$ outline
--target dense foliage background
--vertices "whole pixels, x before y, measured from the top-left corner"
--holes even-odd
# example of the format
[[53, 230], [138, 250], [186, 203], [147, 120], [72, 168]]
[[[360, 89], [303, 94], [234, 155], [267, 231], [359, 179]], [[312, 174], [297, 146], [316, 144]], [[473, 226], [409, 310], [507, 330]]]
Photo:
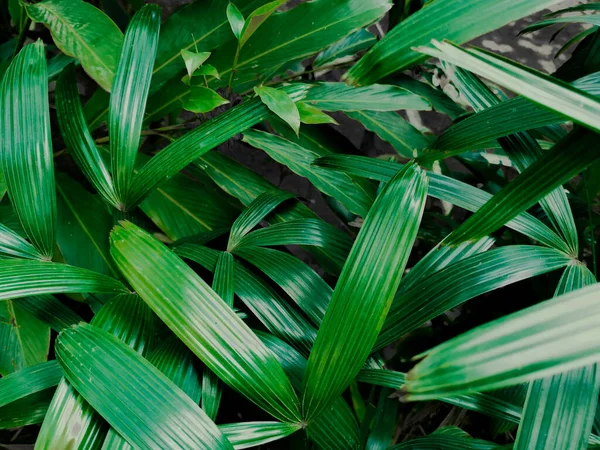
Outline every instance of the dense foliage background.
[[[234, 0], [197, 0], [180, 4], [121, 0], [8, 0], [1, 5], [0, 54], [0, 446], [12, 449], [120, 448], [529, 449], [585, 449], [599, 444], [600, 289], [597, 285], [598, 246], [596, 233], [600, 170], [597, 133], [600, 129], [600, 3], [547, 0]], [[540, 51], [544, 59], [526, 62], [541, 72], [509, 60], [519, 46]], [[500, 42], [490, 33], [499, 28], [509, 35]], [[472, 41], [495, 53], [464, 45]]]

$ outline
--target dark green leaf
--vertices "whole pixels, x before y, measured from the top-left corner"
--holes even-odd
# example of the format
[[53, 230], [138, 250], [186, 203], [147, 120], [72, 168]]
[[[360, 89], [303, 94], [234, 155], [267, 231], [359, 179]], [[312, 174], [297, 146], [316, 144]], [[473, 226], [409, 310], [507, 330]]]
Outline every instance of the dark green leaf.
[[[264, 22], [266, 20], [283, 4], [289, 0], [274, 0], [254, 10], [247, 18], [243, 24], [242, 28], [238, 35], [234, 29], [234, 33], [239, 40], [239, 46], [242, 47], [248, 40]], [[230, 19], [230, 24], [232, 24], [232, 30], [235, 28]]]
[[584, 15], [568, 16], [548, 19], [536, 22], [524, 28], [519, 34], [524, 34], [532, 32], [557, 24], [567, 24], [571, 23], [590, 24], [594, 26], [600, 26], [600, 15], [594, 14], [590, 15]]
[[53, 360], [25, 368], [4, 377], [0, 379], [0, 408], [25, 397], [55, 386], [58, 384], [62, 377], [62, 370], [58, 362]]
[[36, 296], [28, 297], [12, 300], [19, 307], [25, 310], [45, 324], [49, 326], [54, 330], [59, 332], [68, 327], [84, 321], [81, 317], [54, 297], [49, 295]]
[[358, 52], [372, 47], [377, 41], [376, 37], [371, 33], [365, 29], [361, 29], [343, 38], [330, 46], [322, 52], [318, 54], [313, 63], [313, 68], [320, 68], [338, 64], [350, 58]]

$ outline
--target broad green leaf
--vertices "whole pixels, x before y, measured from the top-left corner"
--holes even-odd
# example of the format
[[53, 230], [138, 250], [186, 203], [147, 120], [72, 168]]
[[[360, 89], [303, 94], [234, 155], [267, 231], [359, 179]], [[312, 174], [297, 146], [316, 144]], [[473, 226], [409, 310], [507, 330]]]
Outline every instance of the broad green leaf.
[[[181, 56], [181, 50], [204, 52], [212, 51], [229, 40], [235, 40], [230, 28], [226, 14], [226, 10], [228, 3], [222, 0], [209, 0], [207, 1], [196, 1], [182, 7], [169, 16], [161, 28], [155, 67], [153, 73], [151, 91], [155, 94], [168, 81], [183, 73], [186, 69]], [[234, 3], [244, 14], [249, 13], [264, 4], [267, 0], [235, 0]]]
[[82, 268], [56, 263], [13, 259], [11, 260], [0, 260], [0, 300], [25, 297], [35, 295], [53, 293], [89, 293], [93, 292], [112, 293], [128, 292], [124, 285], [111, 277]]
[[[63, 368], [65, 375], [79, 393], [133, 446], [172, 448], [233, 448], [216, 427], [192, 400], [172, 382], [148, 362], [125, 344], [101, 329], [90, 325], [83, 324], [63, 331], [57, 339], [57, 357]], [[121, 409], [126, 404], [129, 414], [122, 414]], [[110, 370], [111, 365], [119, 367], [118, 371]], [[115, 390], [114, 385], [122, 386], [121, 390]], [[93, 376], [93, 384], [88, 380]]]
[[369, 51], [346, 75], [347, 81], [355, 85], [368, 85], [394, 72], [400, 72], [428, 58], [414, 50], [416, 46], [429, 44], [432, 39], [448, 39], [459, 44], [467, 42], [477, 37], [511, 22], [534, 13], [558, 2], [558, 0], [436, 0], [401, 22]]
[[43, 23], [49, 28], [55, 43], [62, 52], [79, 60], [85, 71], [105, 90], [110, 92], [116, 71], [119, 54], [123, 40], [122, 33], [112, 20], [101, 11], [92, 5], [81, 0], [46, 0], [34, 3], [24, 2], [27, 13], [34, 21]]
[[[520, 96], [489, 107], [454, 124], [438, 137], [436, 141], [431, 145], [432, 149], [442, 151], [447, 155], [486, 147], [491, 140], [517, 132], [553, 124], [563, 123], [566, 119], [557, 113], [530, 101], [524, 97]], [[575, 81], [571, 85], [594, 96], [600, 95], [600, 73], [594, 73]]]
[[4, 407], [0, 410], [0, 429], [4, 430], [17, 428], [41, 423], [44, 419], [55, 388], [49, 388], [45, 390], [31, 395], [10, 404]]
[[336, 42], [320, 53], [316, 57], [312, 64], [314, 68], [322, 68], [338, 64], [350, 60], [356, 53], [369, 48], [373, 46], [377, 41], [376, 37], [371, 33], [365, 29], [360, 29]]
[[377, 85], [355, 88], [340, 82], [321, 82], [312, 86], [303, 102], [310, 104], [326, 111], [361, 111], [365, 110], [376, 111], [419, 110], [431, 111], [431, 104], [424, 98], [398, 86], [382, 85]]
[[57, 55], [48, 60], [47, 64], [48, 76], [49, 81], [54, 81], [62, 72], [66, 67], [75, 62], [75, 60], [68, 56], [63, 53], [58, 53]]
[[596, 150], [595, 142], [597, 138], [595, 133], [583, 130], [579, 130], [571, 133], [530, 165], [515, 179], [496, 194], [452, 233], [452, 239], [447, 243], [451, 245], [485, 236], [496, 230], [537, 202], [585, 169], [600, 156], [600, 152]]
[[111, 175], [100, 154], [86, 123], [77, 88], [77, 83], [73, 66], [71, 65], [62, 72], [56, 86], [56, 105], [58, 120], [62, 136], [69, 151], [84, 174], [100, 195], [107, 203], [117, 208], [118, 204], [114, 191]]
[[38, 296], [26, 297], [14, 300], [12, 302], [31, 314], [45, 324], [49, 326], [55, 331], [59, 332], [68, 327], [84, 321], [79, 315], [74, 312], [68, 307], [51, 295], [42, 295]]
[[[489, 193], [452, 178], [432, 172], [428, 172], [429, 184], [429, 195], [439, 199], [473, 212], [477, 211], [493, 197]], [[365, 177], [385, 182], [402, 169], [401, 165], [386, 161], [358, 156], [339, 155], [321, 158], [314, 163], [320, 166], [348, 172], [353, 175]], [[563, 240], [553, 231], [539, 220], [527, 213], [521, 213], [513, 219], [505, 223], [506, 226], [550, 247], [555, 248], [568, 254], [570, 250]]]
[[274, 0], [258, 8], [249, 15], [245, 21], [239, 35], [234, 32], [239, 40], [239, 46], [242, 47], [264, 22], [282, 5], [289, 0]]
[[290, 96], [281, 90], [264, 86], [254, 88], [254, 91], [260, 98], [263, 103], [277, 116], [288, 124], [298, 136], [300, 125], [300, 117], [298, 109], [295, 103]]
[[524, 34], [532, 32], [557, 24], [567, 24], [572, 23], [589, 24], [595, 26], [600, 26], [600, 15], [596, 14], [590, 15], [582, 15], [559, 17], [552, 18], [539, 21], [525, 27], [519, 34]]
[[[239, 92], [250, 90], [256, 85], [269, 80], [272, 74], [276, 72], [284, 65], [292, 61], [300, 61], [313, 55], [353, 32], [372, 24], [381, 18], [391, 6], [390, 0], [375, 0], [367, 2], [356, 0], [317, 0], [310, 2], [304, 2], [287, 11], [273, 15], [252, 35], [251, 45], [247, 44], [240, 51], [233, 79], [234, 91]], [[231, 74], [233, 61], [237, 48], [237, 42], [229, 42], [215, 51], [211, 57], [211, 62], [219, 71], [224, 80], [228, 80]], [[273, 36], [277, 36], [276, 45], [273, 45]], [[331, 21], [332, 16], [337, 17], [335, 21]], [[303, 26], [298, 29], [299, 22]]]
[[310, 124], [325, 124], [330, 123], [337, 124], [337, 122], [330, 116], [326, 114], [316, 107], [304, 102], [299, 102], [297, 106], [299, 112], [300, 118], [301, 123]]
[[143, 119], [157, 47], [160, 24], [160, 8], [155, 5], [147, 5], [138, 12], [132, 19], [127, 29], [125, 36], [111, 96], [108, 120], [110, 143], [111, 166], [114, 179], [114, 187], [116, 196], [120, 204], [120, 209], [125, 210], [129, 207], [129, 200], [134, 174], [134, 168], [137, 156]]
[[[36, 449], [75, 448], [100, 448], [109, 428], [107, 424], [73, 387], [64, 377], [60, 382], [51, 403], [36, 442]], [[156, 319], [153, 313], [137, 295], [126, 294], [113, 297], [94, 317], [91, 322], [95, 326], [100, 328], [121, 340], [137, 352], [142, 354], [147, 351], [154, 336]], [[66, 327], [68, 331], [73, 327]]]
[[275, 160], [285, 165], [299, 175], [308, 178], [315, 187], [324, 193], [331, 196], [340, 202], [350, 211], [365, 217], [374, 200], [374, 193], [368, 186], [357, 183], [345, 174], [333, 171], [324, 170], [313, 166], [312, 162], [319, 157], [328, 154], [322, 151], [318, 152], [313, 149], [308, 149], [281, 137], [260, 131], [249, 130], [244, 133], [243, 141], [264, 151]]
[[[514, 449], [534, 449], [538, 450], [559, 448], [572, 449], [586, 448], [596, 410], [600, 388], [600, 378], [597, 363], [581, 368], [530, 382], [524, 408], [523, 417], [518, 430]], [[578, 264], [566, 268], [554, 295], [559, 296], [595, 283], [596, 279], [588, 269]], [[569, 427], [564, 427], [559, 424], [569, 423]]]
[[226, 13], [229, 24], [234, 35], [239, 42], [241, 35], [245, 20], [243, 16], [239, 10], [234, 4], [230, 2], [227, 7]]
[[595, 97], [562, 81], [508, 60], [477, 49], [465, 51], [447, 42], [432, 41], [433, 48], [420, 48], [423, 52], [451, 63], [484, 77], [556, 112], [566, 117], [597, 131], [600, 130], [600, 121], [597, 117], [600, 112], [600, 101]]
[[181, 57], [183, 58], [186, 68], [189, 77], [192, 77], [196, 71], [209, 57], [211, 53], [209, 52], [193, 52], [182, 48], [181, 53]]
[[[565, 191], [559, 187], [540, 200], [540, 204], [552, 224], [565, 240], [571, 249], [571, 253], [575, 258], [579, 253], [577, 231], [574, 218]], [[519, 172], [523, 171], [543, 155], [543, 151], [532, 136], [525, 131], [517, 134], [506, 137], [499, 140], [501, 147], [506, 153], [514, 164]], [[473, 108], [478, 112], [501, 102], [486, 85], [473, 75], [461, 69], [454, 68], [453, 73], [455, 83], [459, 89], [469, 100]]]
[[[125, 222], [122, 227], [115, 228], [111, 236], [111, 253], [124, 275], [136, 290], [155, 312], [196, 355], [227, 384], [245, 395], [261, 407], [276, 417], [281, 417], [288, 421], [295, 422], [299, 420], [297, 399], [286, 376], [270, 351], [264, 347], [236, 314], [175, 254], [136, 226]], [[177, 274], [176, 278], [171, 277], [173, 273]]]
[[[359, 431], [354, 414], [343, 398], [338, 397], [331, 404], [328, 411], [307, 424], [306, 430], [308, 435], [320, 448], [329, 449], [359, 449]], [[256, 333], [262, 341], [276, 356], [296, 389], [302, 391], [302, 382], [306, 370], [307, 362], [303, 356], [284, 342], [271, 335], [261, 332]]]
[[[130, 200], [131, 208], [135, 205], [163, 182], [184, 168], [193, 161], [218, 145], [250, 127], [268, 118], [270, 113], [267, 107], [257, 98], [243, 103], [204, 123], [166, 147], [146, 164], [137, 175], [131, 189]], [[294, 101], [299, 100], [306, 94], [306, 86], [298, 85], [287, 88], [287, 92]]]
[[57, 202], [59, 219], [57, 225], [57, 242], [65, 262], [71, 265], [81, 267], [117, 278], [119, 276], [109, 252], [109, 242], [108, 238], [112, 224], [112, 217], [98, 197], [89, 193], [80, 185], [64, 174], [57, 174]]
[[244, 423], [236, 423], [219, 425], [219, 429], [231, 443], [236, 450], [254, 447], [269, 443], [286, 437], [301, 429], [301, 426], [297, 424], [274, 422], [246, 422]]
[[430, 146], [430, 140], [398, 114], [394, 112], [360, 111], [346, 113], [347, 116], [361, 123], [366, 129], [375, 133], [382, 139], [391, 144], [400, 156], [412, 159], [424, 149]]
[[597, 340], [598, 297], [600, 290], [596, 284], [522, 310], [467, 332], [425, 353], [426, 358], [414, 367], [408, 375], [406, 388], [408, 400], [423, 400], [464, 393], [470, 391], [481, 391], [498, 388], [545, 376], [551, 375], [587, 365], [600, 359]]
[[7, 256], [12, 256], [21, 258], [38, 259], [43, 259], [42, 255], [28, 242], [18, 234], [9, 228], [1, 224], [0, 225], [0, 254]]
[[229, 252], [238, 246], [243, 237], [253, 230], [262, 220], [282, 203], [293, 198], [292, 194], [285, 191], [274, 191], [270, 192], [265, 192], [261, 194], [254, 200], [247, 207], [239, 216], [232, 225], [227, 247]]
[[[408, 165], [393, 177], [376, 199], [355, 242], [338, 281], [319, 331], [309, 359], [304, 381], [303, 406], [305, 419], [309, 421], [324, 411], [336, 397], [344, 391], [366, 360], [376, 339], [391, 304], [392, 297], [398, 286], [418, 229], [427, 193], [427, 179], [424, 172], [415, 165]], [[404, 213], [399, 217], [394, 213], [399, 210]], [[370, 299], [368, 303], [363, 300], [368, 293]]]
[[263, 272], [285, 291], [315, 325], [320, 325], [322, 321], [333, 292], [330, 286], [307, 265], [297, 258], [289, 254], [272, 249], [256, 248], [239, 249], [236, 254]]
[[45, 362], [19, 370], [0, 379], [0, 409], [27, 396], [34, 394], [57, 385], [62, 377], [62, 370], [58, 362], [53, 360]]
[[25, 368], [37, 365], [47, 361], [50, 341], [50, 330], [48, 326], [35, 317], [13, 300], [0, 301], [0, 347], [2, 351], [0, 355], [0, 375], [6, 376], [13, 372], [17, 372]]
[[185, 101], [183, 105], [183, 108], [190, 112], [199, 113], [207, 113], [220, 106], [230, 103], [229, 100], [222, 97], [216, 92], [209, 88], [201, 86], [193, 86], [191, 89], [190, 94]]
[[380, 349], [426, 322], [472, 298], [513, 283], [538, 275], [562, 268], [572, 263], [572, 259], [567, 255], [554, 249], [531, 246], [505, 246], [466, 258], [447, 267], [413, 284], [410, 288], [400, 291], [395, 297], [374, 349]]
[[44, 47], [42, 41], [25, 46], [13, 60], [3, 79], [1, 91], [2, 103], [2, 148], [0, 152], [3, 171], [12, 205], [29, 239], [45, 259], [52, 259], [55, 241], [56, 205], [52, 148], [50, 133], [50, 126], [47, 73]]
[[[285, 301], [266, 283], [238, 262], [234, 263], [234, 289], [235, 293], [270, 332], [291, 345], [303, 354], [308, 355], [317, 332], [308, 321]], [[185, 244], [175, 248], [175, 252], [182, 257], [194, 261], [210, 271], [214, 273], [219, 255], [217, 250], [193, 244]]]

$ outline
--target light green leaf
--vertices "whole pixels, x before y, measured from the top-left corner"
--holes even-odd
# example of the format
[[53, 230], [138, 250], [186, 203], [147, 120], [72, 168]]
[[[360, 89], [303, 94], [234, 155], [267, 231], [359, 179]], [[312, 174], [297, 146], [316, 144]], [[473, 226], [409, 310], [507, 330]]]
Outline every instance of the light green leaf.
[[558, 0], [436, 0], [401, 22], [369, 51], [346, 75], [347, 81], [355, 85], [368, 85], [394, 72], [400, 72], [428, 58], [413, 49], [418, 46], [428, 44], [433, 39], [448, 39], [460, 44], [467, 42], [477, 37], [511, 22], [534, 13], [560, 1]]
[[236, 423], [219, 425], [219, 429], [232, 444], [236, 450], [254, 447], [269, 443], [286, 437], [301, 429], [301, 425], [288, 423], [274, 422], [246, 422], [244, 423]]
[[50, 131], [47, 72], [44, 45], [39, 41], [33, 44], [25, 46], [13, 60], [3, 79], [1, 91], [2, 103], [2, 144], [0, 153], [3, 171], [12, 205], [28, 237], [44, 259], [52, 259], [55, 243], [56, 206], [52, 145]]
[[244, 26], [245, 21], [243, 16], [239, 10], [234, 4], [230, 2], [227, 7], [226, 13], [229, 24], [234, 35], [239, 42], [241, 36], [242, 30]]
[[377, 41], [376, 37], [371, 33], [365, 29], [361, 29], [334, 43], [322, 52], [318, 54], [313, 63], [313, 68], [321, 68], [339, 64], [349, 59], [358, 52], [372, 47]]
[[255, 87], [254, 91], [260, 98], [263, 103], [275, 114], [289, 125], [295, 132], [298, 136], [300, 125], [300, 118], [298, 109], [295, 103], [290, 96], [281, 90], [264, 86], [259, 87]]
[[194, 113], [207, 113], [220, 106], [230, 103], [229, 100], [225, 99], [212, 89], [201, 86], [193, 86], [190, 91], [190, 95], [188, 96], [183, 104], [183, 108]]
[[195, 75], [202, 75], [215, 77], [215, 78], [220, 80], [221, 78], [219, 73], [217, 69], [213, 66], [209, 64], [205, 64], [197, 69], [195, 72]]
[[597, 338], [599, 284], [596, 284], [555, 298], [504, 317], [452, 339], [425, 353], [427, 357], [410, 371], [406, 388], [408, 400], [421, 400], [459, 394], [474, 390], [481, 391], [498, 388], [566, 371], [587, 365], [600, 359]]
[[427, 111], [432, 109], [430, 102], [418, 95], [398, 86], [382, 85], [377, 85], [355, 88], [339, 82], [324, 82], [313, 85], [303, 101], [326, 111], [361, 111], [365, 110], [376, 111], [421, 110]]
[[123, 35], [114, 22], [101, 11], [92, 5], [81, 0], [45, 0], [36, 3], [24, 2], [27, 13], [34, 21], [43, 23], [49, 28], [56, 46], [64, 53], [79, 60], [85, 71], [106, 91], [111, 91], [114, 76], [116, 72], [119, 54], [123, 40]]
[[[304, 382], [303, 407], [306, 420], [310, 420], [322, 413], [336, 397], [342, 393], [367, 359], [391, 304], [391, 299], [398, 286], [415, 238], [424, 206], [427, 190], [427, 180], [424, 172], [416, 166], [408, 165], [394, 176], [379, 195], [366, 218], [338, 281], [310, 355]], [[405, 212], [400, 218], [393, 213], [400, 210]], [[368, 304], [363, 301], [367, 292], [370, 298]]]
[[[82, 324], [62, 331], [57, 340], [57, 357], [63, 368], [65, 375], [79, 393], [133, 446], [173, 448], [203, 448], [227, 449], [232, 447], [210, 420], [189, 397], [153, 366], [125, 344], [106, 332], [91, 325]], [[126, 402], [130, 414], [120, 414], [120, 408]], [[123, 390], [114, 390], [115, 385], [123, 385]], [[111, 366], [119, 367], [120, 371], [108, 370]], [[93, 384], [88, 380], [93, 376]]]
[[316, 107], [304, 102], [299, 102], [297, 106], [299, 112], [300, 118], [301, 123], [310, 124], [323, 124], [332, 123], [337, 125], [337, 122], [330, 116], [324, 113]]
[[[274, 0], [258, 8], [249, 15], [245, 21], [242, 28], [237, 35], [236, 30], [234, 30], [234, 33], [239, 40], [240, 49], [263, 23], [282, 5], [289, 0]], [[229, 23], [232, 24], [232, 31], [234, 28], [231, 18]]]
[[[262, 408], [277, 417], [281, 417], [290, 422], [299, 421], [299, 415], [297, 399], [286, 376], [270, 351], [264, 347], [236, 314], [180, 259], [162, 244], [134, 225], [125, 222], [122, 227], [115, 228], [111, 236], [111, 254], [129, 282], [156, 313], [197, 356], [227, 384], [244, 394]], [[178, 273], [176, 278], [170, 277], [170, 273]]]
[[11, 260], [0, 260], [0, 300], [25, 297], [32, 295], [52, 293], [87, 293], [92, 292], [115, 293], [128, 292], [124, 285], [118, 281], [105, 275], [81, 268], [57, 263], [13, 259]]
[[184, 61], [189, 78], [192, 77], [198, 68], [210, 57], [211, 53], [209, 52], [194, 52], [184, 49], [181, 50], [181, 55]]
[[134, 176], [134, 168], [137, 156], [143, 119], [157, 47], [160, 24], [160, 8], [156, 5], [145, 5], [132, 19], [127, 29], [111, 96], [108, 120], [110, 143], [111, 166], [114, 179], [114, 188], [121, 210], [125, 211], [129, 206], [130, 195]]
[[28, 242], [22, 237], [9, 228], [1, 224], [0, 225], [0, 253], [3, 255], [12, 256], [22, 258], [39, 259], [39, 260], [43, 259], [42, 255]]
[[0, 379], [0, 409], [27, 396], [34, 394], [57, 385], [62, 377], [62, 370], [58, 362], [53, 360], [45, 362], [19, 370]]

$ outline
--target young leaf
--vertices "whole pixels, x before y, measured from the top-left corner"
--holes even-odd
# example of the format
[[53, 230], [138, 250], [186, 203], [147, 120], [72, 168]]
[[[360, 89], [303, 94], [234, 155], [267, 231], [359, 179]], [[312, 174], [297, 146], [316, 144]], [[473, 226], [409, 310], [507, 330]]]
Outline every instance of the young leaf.
[[123, 34], [112, 20], [101, 11], [89, 3], [81, 0], [46, 0], [39, 2], [23, 2], [28, 14], [34, 21], [42, 23], [49, 28], [56, 46], [64, 53], [79, 60], [85, 71], [105, 90], [110, 92], [113, 84], [113, 79], [116, 73], [119, 54], [123, 41]]
[[[189, 448], [199, 448], [232, 449], [231, 445], [214, 424], [188, 396], [152, 365], [121, 341], [102, 330], [91, 325], [83, 324], [62, 331], [57, 340], [57, 357], [63, 368], [67, 378], [78, 392], [132, 445], [138, 447]], [[129, 414], [121, 414], [122, 405], [127, 405]], [[122, 386], [117, 391], [113, 386]], [[119, 367], [117, 371], [108, 368]]]
[[226, 14], [232, 31], [238, 41], [239, 41], [241, 36], [242, 30], [244, 26], [244, 18], [240, 11], [234, 4], [230, 2], [227, 7]]
[[230, 103], [230, 102], [222, 97], [216, 92], [209, 88], [201, 86], [193, 86], [190, 91], [190, 94], [183, 104], [183, 108], [191, 112], [198, 113], [207, 113], [220, 106]]
[[[271, 414], [291, 422], [299, 421], [299, 407], [297, 399], [286, 376], [270, 351], [266, 349], [230, 307], [225, 304], [184, 262], [162, 244], [130, 222], [114, 229], [111, 238], [111, 252], [118, 266], [134, 288], [157, 314], [198, 357], [226, 383], [242, 393]], [[170, 273], [178, 273], [176, 278], [171, 277]]]
[[181, 50], [181, 55], [185, 63], [186, 68], [188, 76], [192, 77], [196, 71], [209, 57], [211, 53], [209, 52], [194, 52], [184, 49]]
[[[241, 48], [262, 24], [282, 5], [289, 0], [275, 0], [264, 5], [255, 10], [247, 17], [239, 34], [238, 35], [234, 29], [234, 33], [238, 39], [240, 48]], [[232, 31], [234, 28], [233, 23], [232, 25]], [[241, 18], [241, 13], [238, 12]], [[229, 23], [232, 23], [231, 18]]]
[[[397, 288], [415, 238], [424, 206], [427, 190], [427, 179], [424, 172], [416, 166], [409, 164], [390, 181], [379, 195], [367, 216], [338, 281], [319, 331], [309, 359], [304, 381], [303, 406], [305, 419], [309, 421], [324, 411], [336, 397], [342, 393], [367, 359], [391, 304], [392, 297]], [[370, 301], [365, 303], [364, 297], [368, 291]], [[394, 213], [401, 210], [405, 212], [399, 217]]]
[[274, 113], [288, 124], [295, 132], [298, 136], [300, 125], [300, 118], [298, 109], [294, 101], [290, 97], [290, 96], [281, 90], [264, 86], [254, 88], [254, 92], [258, 95], [263, 103]]
[[44, 259], [52, 259], [55, 244], [56, 204], [53, 160], [50, 127], [47, 72], [44, 45], [40, 40], [23, 48], [12, 62], [3, 79], [1, 91], [2, 103], [2, 144], [0, 155], [3, 171], [12, 205], [28, 237]]
[[143, 118], [156, 52], [160, 22], [160, 8], [155, 5], [145, 5], [132, 19], [128, 27], [124, 41], [111, 97], [108, 121], [110, 141], [111, 166], [114, 179], [114, 187], [116, 196], [120, 204], [120, 209], [124, 210], [128, 207], [135, 163], [138, 149]]
[[401, 22], [369, 51], [346, 75], [347, 81], [354, 85], [368, 85], [394, 72], [400, 72], [428, 58], [412, 49], [420, 45], [426, 45], [433, 39], [448, 39], [460, 44], [466, 42], [515, 20], [527, 16], [558, 2], [559, 0], [436, 0]]
[[316, 107], [309, 104], [300, 101], [297, 105], [300, 117], [300, 122], [307, 124], [325, 124], [329, 123], [338, 124], [332, 117], [326, 114], [322, 111]]

